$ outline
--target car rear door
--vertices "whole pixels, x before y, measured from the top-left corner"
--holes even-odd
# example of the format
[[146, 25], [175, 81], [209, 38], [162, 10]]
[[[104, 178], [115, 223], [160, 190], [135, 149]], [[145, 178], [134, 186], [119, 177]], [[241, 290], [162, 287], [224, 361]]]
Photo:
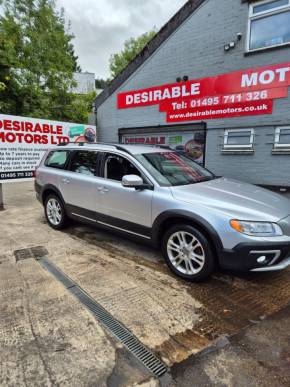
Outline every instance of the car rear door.
[[64, 170], [60, 180], [60, 189], [66, 204], [66, 206], [71, 215], [80, 218], [90, 220], [95, 222], [96, 212], [100, 210], [99, 206], [100, 204], [97, 199], [97, 188], [98, 182], [96, 174], [98, 159], [98, 152], [91, 150], [77, 150], [72, 152], [71, 159], [65, 172]]
[[134, 161], [128, 157], [114, 153], [104, 153], [101, 169], [101, 177], [97, 189], [101, 196], [100, 200], [101, 204], [101, 213], [98, 222], [106, 226], [118, 229], [133, 234], [146, 237], [150, 234], [152, 223], [151, 212], [153, 193], [153, 189], [135, 190], [137, 189], [123, 187], [121, 181], [123, 176], [127, 174], [136, 174], [142, 177], [147, 182], [142, 172], [134, 163]]

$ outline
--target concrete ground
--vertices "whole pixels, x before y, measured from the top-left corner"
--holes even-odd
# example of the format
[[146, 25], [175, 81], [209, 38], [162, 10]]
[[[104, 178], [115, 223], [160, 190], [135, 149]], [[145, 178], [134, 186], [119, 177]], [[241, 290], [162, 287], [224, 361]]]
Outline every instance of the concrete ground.
[[223, 343], [221, 348], [211, 348], [211, 352], [206, 353], [206, 351], [179, 364], [172, 367], [171, 372], [173, 381], [169, 384], [172, 387], [180, 386], [185, 387], [200, 386], [198, 387], [216, 386], [221, 387], [226, 386], [237, 387], [235, 386], [268, 387], [290, 386], [290, 308], [288, 307], [273, 316], [244, 330]]
[[[93, 228], [75, 223], [63, 232], [54, 231], [46, 223], [41, 206], [35, 199], [32, 182], [4, 185], [5, 211], [0, 212], [0, 332], [0, 385], [9, 386], [33, 385], [108, 386], [158, 385], [147, 370], [98, 324], [96, 320], [48, 273], [33, 258], [16, 261], [15, 251], [40, 246], [48, 251], [48, 258], [137, 336], [140, 341], [160, 357], [171, 369], [171, 377], [163, 380], [162, 385], [181, 386], [203, 385], [232, 386], [290, 385], [290, 335], [289, 331], [290, 269], [279, 273], [234, 275], [227, 273], [217, 273], [207, 282], [200, 284], [191, 284], [174, 277], [168, 270], [159, 252]], [[276, 313], [271, 319], [266, 317]]]

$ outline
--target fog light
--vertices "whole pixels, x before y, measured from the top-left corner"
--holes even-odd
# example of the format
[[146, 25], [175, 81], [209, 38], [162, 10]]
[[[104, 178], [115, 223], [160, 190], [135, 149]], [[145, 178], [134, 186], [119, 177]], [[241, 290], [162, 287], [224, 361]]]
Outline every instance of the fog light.
[[258, 258], [257, 261], [258, 263], [262, 264], [266, 262], [267, 260], [266, 256], [262, 256]]

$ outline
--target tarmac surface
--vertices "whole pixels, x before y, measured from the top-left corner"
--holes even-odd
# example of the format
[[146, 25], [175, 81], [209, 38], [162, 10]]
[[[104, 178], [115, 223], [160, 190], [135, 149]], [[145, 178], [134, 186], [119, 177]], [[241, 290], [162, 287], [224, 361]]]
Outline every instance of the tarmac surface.
[[[227, 273], [217, 273], [209, 280], [201, 284], [191, 284], [174, 277], [167, 268], [159, 252], [100, 230], [74, 222], [63, 232], [52, 230], [46, 223], [41, 205], [36, 201], [32, 183], [4, 184], [5, 211], [0, 212], [0, 353], [0, 386], [66, 386], [129, 386], [138, 385], [155, 386], [160, 384], [174, 386], [290, 386], [290, 313], [289, 309], [290, 293], [290, 270], [275, 273], [234, 275]], [[16, 260], [18, 250], [37, 247], [46, 248], [48, 259], [79, 285], [94, 299], [123, 324], [146, 346], [156, 354], [171, 370], [170, 374], [158, 382], [120, 343], [116, 341], [70, 293], [33, 258]]]

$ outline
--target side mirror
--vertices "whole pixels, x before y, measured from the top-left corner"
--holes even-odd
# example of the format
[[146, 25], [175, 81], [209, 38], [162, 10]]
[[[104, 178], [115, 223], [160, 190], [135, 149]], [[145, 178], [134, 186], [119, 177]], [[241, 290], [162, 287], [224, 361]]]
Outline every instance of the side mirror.
[[140, 187], [144, 185], [143, 179], [140, 176], [136, 175], [124, 175], [122, 179], [122, 184], [124, 187], [131, 188], [136, 188]]

